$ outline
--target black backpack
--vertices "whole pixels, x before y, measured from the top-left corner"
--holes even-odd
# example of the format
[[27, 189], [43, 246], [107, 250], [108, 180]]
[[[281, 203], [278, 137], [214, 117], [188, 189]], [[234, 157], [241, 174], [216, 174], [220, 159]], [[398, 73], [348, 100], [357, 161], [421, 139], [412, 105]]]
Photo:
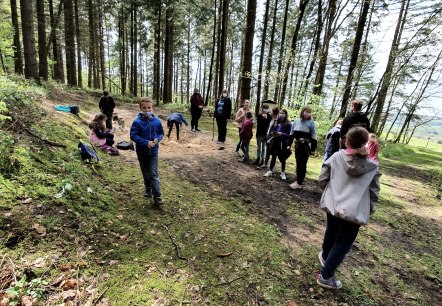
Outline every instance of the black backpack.
[[86, 144], [82, 142], [79, 142], [78, 147], [79, 152], [81, 157], [83, 161], [92, 161], [93, 159], [99, 162], [99, 158], [97, 154], [94, 149], [93, 149]]
[[70, 107], [69, 105], [70, 111], [71, 113], [75, 115], [78, 115], [80, 111], [79, 107], [75, 105], [71, 105]]
[[132, 141], [128, 142], [126, 141], [122, 141], [118, 143], [117, 143], [116, 147], [118, 148], [116, 149], [125, 150], [134, 150], [134, 146]]

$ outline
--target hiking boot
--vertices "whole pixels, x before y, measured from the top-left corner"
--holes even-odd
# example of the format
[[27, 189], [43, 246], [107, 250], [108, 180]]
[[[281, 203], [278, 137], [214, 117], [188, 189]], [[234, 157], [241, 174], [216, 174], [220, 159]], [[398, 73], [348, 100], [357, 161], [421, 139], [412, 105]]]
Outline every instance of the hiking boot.
[[264, 175], [265, 177], [269, 177], [272, 176], [273, 172], [272, 170], [268, 170]]
[[280, 176], [282, 180], [286, 180], [286, 177], [285, 172], [281, 172]]
[[321, 274], [318, 274], [317, 279], [317, 284], [322, 287], [324, 288], [331, 289], [339, 289], [343, 286], [342, 285], [341, 281], [338, 280], [332, 277], [331, 277], [328, 279], [324, 279]]
[[320, 253], [319, 251], [318, 257], [321, 264], [321, 266], [324, 266], [325, 265], [325, 261], [322, 255], [323, 254], [322, 250]]
[[152, 198], [153, 194], [152, 196], [152, 191], [150, 190], [146, 190], [144, 193], [144, 197], [147, 198]]
[[154, 203], [152, 203], [156, 206], [160, 206], [164, 203], [163, 202], [161, 197], [155, 197], [154, 199]]

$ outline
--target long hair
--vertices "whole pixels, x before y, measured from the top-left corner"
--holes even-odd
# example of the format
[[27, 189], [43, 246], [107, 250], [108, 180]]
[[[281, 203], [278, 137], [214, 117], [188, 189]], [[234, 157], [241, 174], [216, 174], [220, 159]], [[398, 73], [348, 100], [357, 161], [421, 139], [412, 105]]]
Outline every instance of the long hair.
[[352, 149], [353, 149], [351, 154], [350, 155], [362, 157], [364, 158], [368, 156], [368, 152], [365, 146], [368, 141], [369, 137], [369, 133], [368, 132], [365, 128], [357, 126], [356, 126], [354, 127], [353, 127], [347, 132], [346, 137], [346, 141], [351, 148]]
[[99, 114], [97, 114], [89, 125], [89, 128], [93, 130], [95, 132], [100, 132], [103, 126], [103, 121], [106, 121], [107, 117], [105, 114], [101, 113]]
[[[306, 110], [310, 112], [310, 113], [312, 112], [312, 108], [308, 105], [306, 105], [301, 108], [299, 117], [301, 120], [301, 121], [305, 120], [305, 119], [303, 115], [304, 111], [306, 111]], [[310, 118], [308, 119], [311, 119], [311, 115]]]
[[279, 112], [281, 113], [282, 111], [285, 115], [284, 122], [283, 120], [282, 125], [286, 126], [288, 123], [289, 122], [288, 113], [286, 109], [283, 109]]
[[223, 93], [225, 93], [227, 94], [227, 97], [229, 97], [229, 93], [227, 89], [224, 89], [221, 91], [220, 98], [223, 98], [222, 94], [223, 96]]

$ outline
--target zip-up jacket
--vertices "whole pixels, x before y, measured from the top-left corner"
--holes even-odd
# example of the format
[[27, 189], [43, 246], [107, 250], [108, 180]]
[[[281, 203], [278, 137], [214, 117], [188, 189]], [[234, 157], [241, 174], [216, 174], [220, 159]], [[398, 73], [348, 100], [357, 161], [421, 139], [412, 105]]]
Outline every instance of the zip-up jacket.
[[[163, 128], [160, 120], [154, 114], [150, 119], [144, 118], [141, 112], [132, 124], [130, 131], [130, 137], [136, 144], [136, 151], [140, 153], [144, 153], [148, 155], [154, 155], [158, 153], [159, 143], [162, 139], [164, 134]], [[150, 148], [148, 146], [148, 141], [155, 141], [156, 138], [158, 142], [154, 147]]]

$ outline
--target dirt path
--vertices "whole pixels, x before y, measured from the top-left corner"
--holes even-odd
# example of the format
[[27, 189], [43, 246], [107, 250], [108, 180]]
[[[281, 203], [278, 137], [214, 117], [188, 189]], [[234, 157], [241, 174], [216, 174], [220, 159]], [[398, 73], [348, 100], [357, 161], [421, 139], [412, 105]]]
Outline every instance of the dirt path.
[[[258, 213], [279, 228], [285, 237], [287, 245], [294, 249], [307, 242], [320, 245], [324, 228], [322, 224], [311, 226], [301, 224], [292, 218], [287, 212], [290, 209], [298, 210], [300, 214], [318, 219], [322, 219], [322, 212], [316, 208], [321, 195], [314, 182], [307, 181], [305, 190], [291, 191], [287, 184], [294, 179], [293, 175], [288, 174], [288, 181], [282, 181], [277, 173], [270, 178], [263, 177], [264, 170], [258, 170], [255, 165], [238, 163], [238, 158], [233, 154], [236, 144], [228, 139], [223, 147], [216, 144], [212, 139], [211, 131], [192, 132], [183, 124], [180, 134], [180, 140], [176, 141], [176, 130], [172, 130], [171, 139], [162, 139], [159, 156], [160, 160], [172, 166], [176, 173], [194, 184], [202, 187], [210, 193], [219, 196], [229, 198], [239, 198], [250, 207], [251, 213]], [[130, 125], [138, 113], [138, 106], [129, 106], [129, 107], [115, 109], [119, 117], [125, 119], [126, 127], [125, 131], [117, 129], [116, 135], [117, 141], [128, 140]], [[129, 163], [136, 163], [136, 154], [123, 152], [121, 153]], [[156, 110], [156, 114], [161, 118], [166, 135], [166, 120], [167, 112]]]

